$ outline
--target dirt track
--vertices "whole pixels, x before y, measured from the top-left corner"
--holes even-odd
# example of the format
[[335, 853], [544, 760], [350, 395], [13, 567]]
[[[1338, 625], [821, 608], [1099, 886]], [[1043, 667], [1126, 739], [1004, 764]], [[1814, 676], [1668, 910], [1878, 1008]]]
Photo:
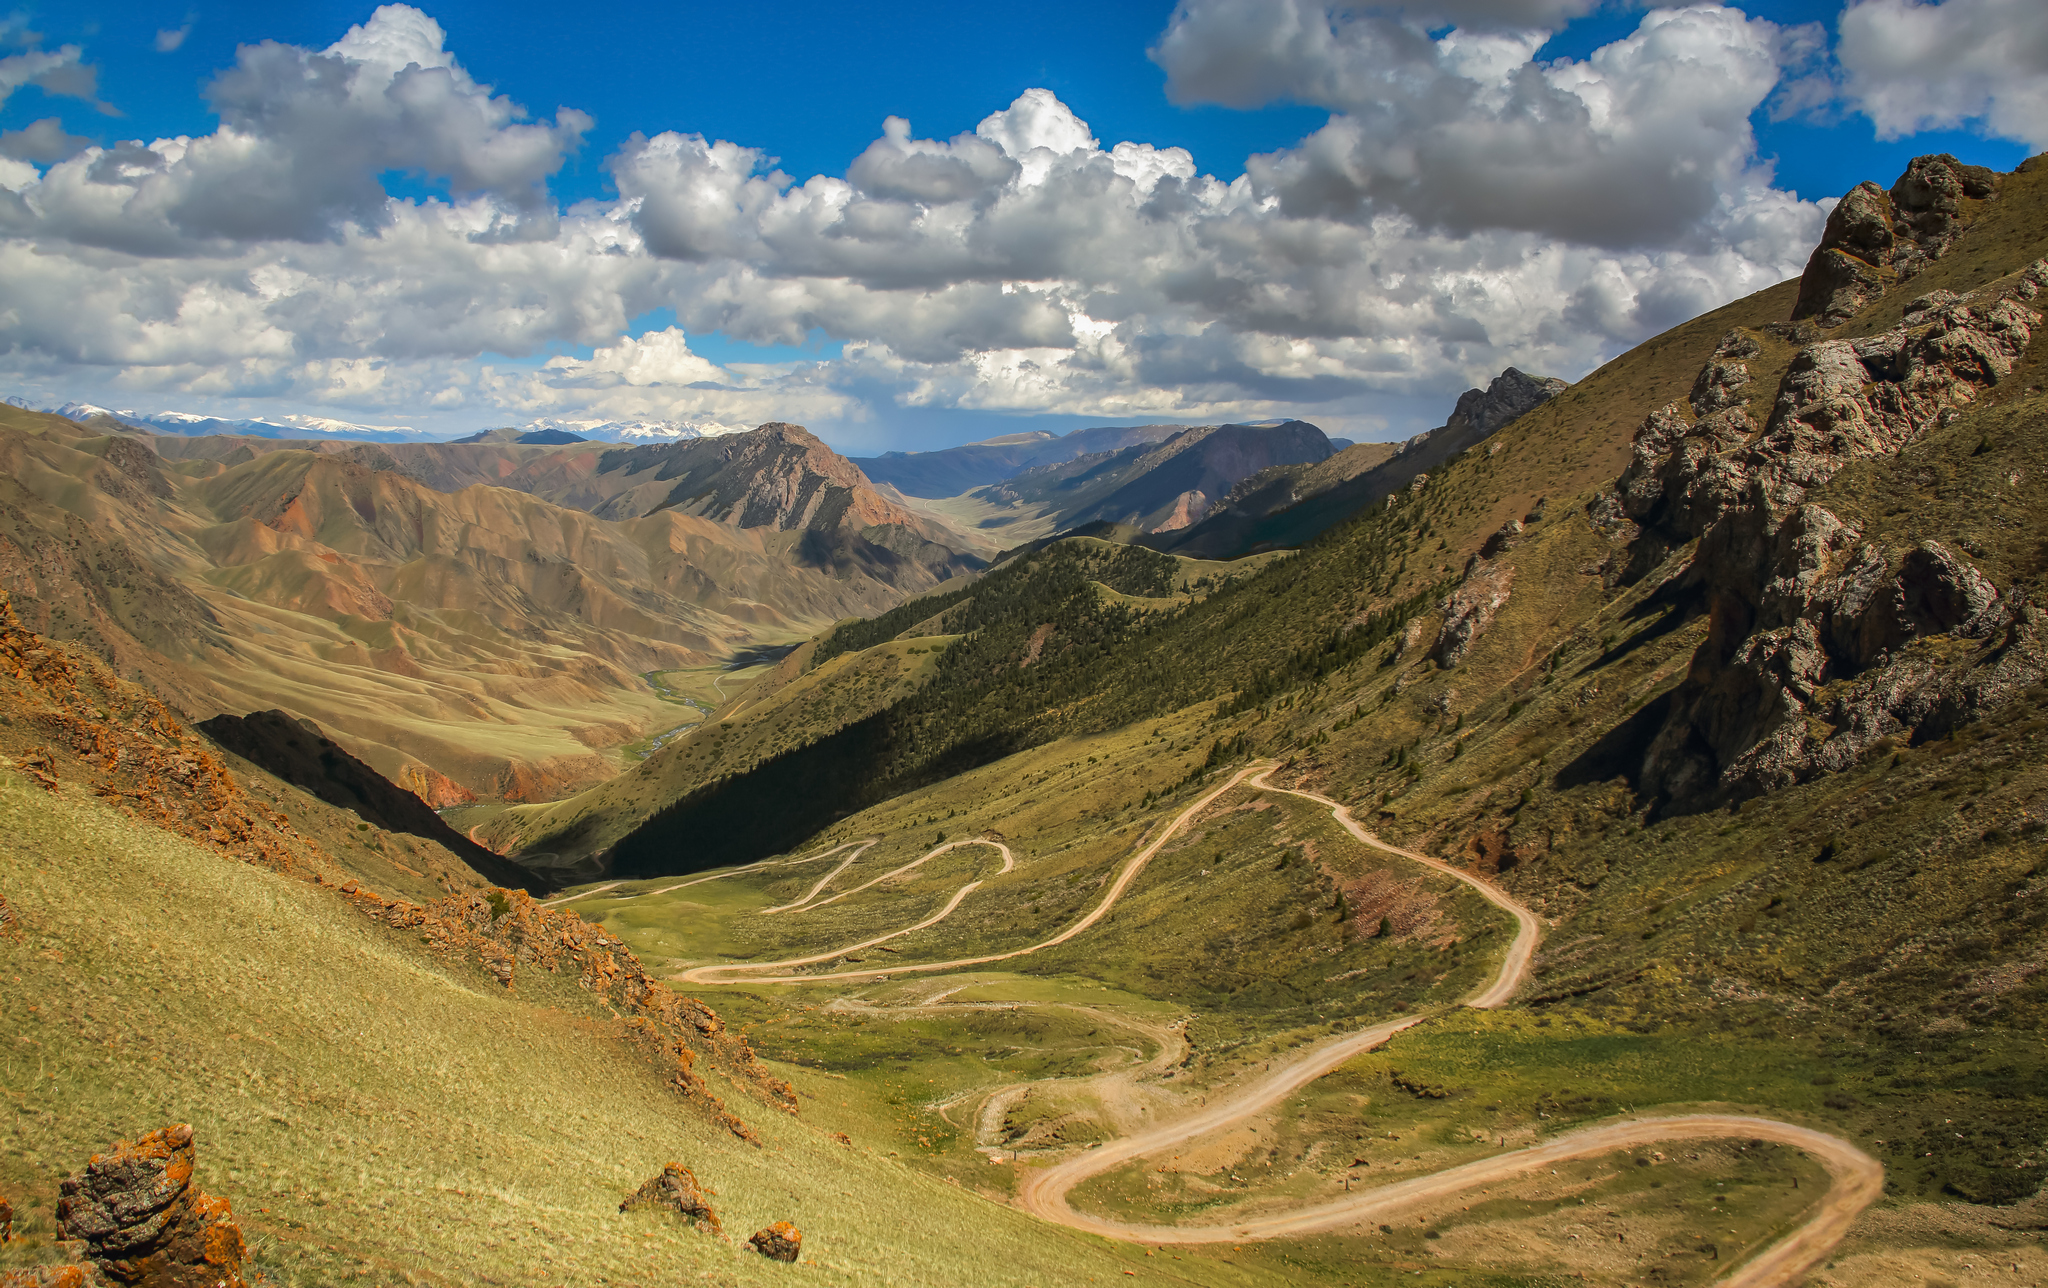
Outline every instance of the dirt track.
[[[1231, 1127], [1273, 1106], [1348, 1061], [1439, 1012], [1424, 1012], [1381, 1023], [1309, 1048], [1241, 1087], [1214, 1094], [1215, 1102], [1187, 1117], [1098, 1146], [1070, 1160], [1020, 1176], [1019, 1205], [1046, 1221], [1107, 1237], [1157, 1244], [1204, 1243], [1292, 1237], [1375, 1222], [1390, 1213], [1570, 1159], [1677, 1140], [1722, 1137], [1769, 1139], [1805, 1150], [1820, 1159], [1835, 1183], [1801, 1226], [1718, 1281], [1727, 1288], [1781, 1288], [1796, 1283], [1837, 1245], [1857, 1216], [1882, 1193], [1883, 1169], [1877, 1161], [1841, 1137], [1775, 1120], [1735, 1115], [1697, 1115], [1630, 1119], [1565, 1133], [1533, 1146], [1284, 1213], [1212, 1225], [1174, 1226], [1125, 1223], [1077, 1212], [1066, 1200], [1075, 1185], [1142, 1157]], [[1072, 939], [1106, 915], [1151, 858], [1192, 819], [1247, 778], [1260, 790], [1300, 797], [1327, 807], [1348, 833], [1367, 846], [1420, 863], [1460, 880], [1515, 917], [1519, 928], [1492, 980], [1462, 1005], [1493, 1009], [1507, 1004], [1528, 976], [1542, 925], [1531, 911], [1486, 880], [1428, 855], [1386, 844], [1362, 827], [1340, 803], [1318, 793], [1271, 784], [1275, 765], [1248, 766], [1186, 808], [1158, 837], [1128, 861], [1095, 909], [1059, 935], [1018, 950], [968, 959], [819, 975], [761, 977], [750, 972], [821, 962], [938, 923], [981, 883], [963, 885], [942, 909], [916, 925], [833, 951], [789, 961], [695, 968], [678, 977], [688, 982], [723, 983], [736, 974], [756, 983], [835, 983], [973, 967], [1023, 956]], [[855, 890], [912, 869], [950, 844]], [[1135, 1070], [1104, 1077], [1111, 1081], [1138, 1076]], [[1005, 872], [1013, 865], [1007, 848], [1001, 846]]]
[[[829, 951], [798, 958], [769, 962], [697, 967], [674, 977], [682, 981], [696, 983], [730, 983], [739, 981], [720, 977], [756, 971], [816, 964], [889, 941], [944, 920], [982, 883], [980, 877], [959, 888], [939, 911], [914, 925]], [[820, 907], [916, 868], [931, 858], [963, 846], [982, 845], [998, 850], [1003, 860], [997, 876], [1015, 869], [1014, 855], [1005, 844], [972, 838], [940, 845], [912, 862], [814, 906]], [[748, 977], [748, 982], [771, 983], [809, 983], [826, 979], [839, 980], [891, 974], [891, 969], [877, 971], [838, 973], [827, 976], [792, 976]], [[898, 968], [898, 973], [939, 968], [927, 966]]]
[[[1152, 856], [1195, 815], [1249, 776], [1271, 768], [1257, 765], [1245, 768], [1188, 807], [1152, 843], [1129, 860], [1097, 906], [1076, 923], [1054, 937], [1010, 952], [935, 963], [910, 964], [866, 971], [835, 972], [827, 975], [747, 976], [744, 982], [787, 984], [832, 983], [960, 969], [1024, 956], [1072, 939], [1105, 916]], [[964, 886], [940, 912], [911, 927], [822, 954], [776, 962], [697, 967], [672, 977], [690, 983], [729, 983], [741, 981], [719, 977], [724, 975], [816, 963], [889, 940], [944, 920], [980, 882]], [[996, 845], [1004, 856], [1004, 873], [1014, 865], [1007, 846]], [[933, 851], [924, 859], [960, 844], [994, 842], [954, 842]]]

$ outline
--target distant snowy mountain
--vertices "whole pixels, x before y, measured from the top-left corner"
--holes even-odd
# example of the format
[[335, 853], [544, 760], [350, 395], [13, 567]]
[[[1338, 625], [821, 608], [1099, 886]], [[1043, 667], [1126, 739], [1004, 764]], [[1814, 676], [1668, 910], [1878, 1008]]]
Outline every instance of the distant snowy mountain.
[[607, 421], [549, 418], [529, 422], [522, 430], [528, 433], [549, 430], [556, 430], [574, 434], [589, 440], [638, 444], [682, 441], [745, 431], [751, 426], [729, 425], [709, 420], [675, 421]]
[[[465, 436], [445, 430], [431, 431], [406, 426], [361, 424], [318, 416], [287, 414], [274, 419], [228, 418], [171, 410], [116, 409], [75, 401], [52, 407], [36, 407], [18, 396], [4, 401], [26, 409], [45, 411], [83, 422], [97, 418], [114, 421], [138, 430], [184, 436], [235, 435], [273, 439], [330, 439], [395, 443], [451, 441]], [[674, 442], [743, 431], [750, 427], [705, 420], [613, 421], [549, 418], [532, 421], [519, 429], [523, 435], [552, 430], [590, 440], [635, 444]]]
[[405, 426], [365, 425], [319, 417], [288, 414], [276, 421], [248, 418], [231, 419], [171, 410], [147, 411], [108, 408], [89, 403], [73, 402], [40, 409], [80, 422], [102, 417], [141, 430], [185, 436], [234, 435], [272, 439], [332, 439], [385, 442], [439, 441], [450, 436], [444, 432], [424, 431]]

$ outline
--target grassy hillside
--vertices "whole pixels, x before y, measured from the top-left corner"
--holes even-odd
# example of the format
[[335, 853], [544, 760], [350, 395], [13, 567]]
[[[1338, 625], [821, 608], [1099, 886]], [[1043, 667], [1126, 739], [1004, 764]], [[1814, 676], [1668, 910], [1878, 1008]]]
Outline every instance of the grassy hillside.
[[[847, 1147], [806, 1122], [733, 1098], [763, 1139], [759, 1148], [736, 1139], [681, 1101], [617, 1021], [594, 1009], [573, 982], [530, 971], [510, 996], [480, 970], [450, 966], [403, 932], [378, 927], [328, 890], [225, 859], [69, 794], [52, 796], [12, 775], [0, 775], [0, 819], [12, 840], [0, 855], [0, 879], [20, 924], [0, 945], [8, 980], [6, 1082], [13, 1105], [0, 1182], [15, 1204], [17, 1240], [0, 1250], [0, 1267], [51, 1259], [56, 1180], [115, 1139], [171, 1121], [194, 1123], [202, 1185], [231, 1199], [260, 1269], [281, 1286], [369, 1282], [521, 1284], [631, 1282], [706, 1276], [731, 1284], [783, 1283], [791, 1272], [736, 1246], [752, 1229], [786, 1218], [805, 1232], [805, 1275], [821, 1283], [1049, 1283], [1074, 1275], [1110, 1278], [1143, 1254], [1057, 1233], [897, 1161], [866, 1140]], [[617, 1207], [626, 1194], [672, 1159], [690, 1165], [709, 1186], [732, 1242]], [[1178, 1281], [1246, 1284], [1278, 1281], [1227, 1271]]]

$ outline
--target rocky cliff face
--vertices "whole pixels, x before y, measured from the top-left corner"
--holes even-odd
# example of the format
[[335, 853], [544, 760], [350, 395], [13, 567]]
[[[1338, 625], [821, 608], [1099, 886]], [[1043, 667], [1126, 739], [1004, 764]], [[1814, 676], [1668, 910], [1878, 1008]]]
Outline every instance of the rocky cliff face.
[[1804, 273], [1793, 320], [1812, 318], [1822, 327], [1839, 326], [1890, 288], [1909, 280], [1945, 253], [1970, 219], [1977, 204], [1997, 196], [1999, 176], [1988, 168], [1964, 165], [1948, 154], [1916, 158], [1888, 192], [1867, 180], [1845, 196], [1830, 214], [1823, 236]]
[[[2013, 373], [2042, 322], [2038, 304], [2048, 283], [2046, 260], [1966, 294], [1937, 291], [1912, 300], [1898, 326], [1854, 340], [1824, 340], [1797, 348], [1767, 405], [1750, 371], [1770, 339], [1805, 337], [1790, 326], [1776, 336], [1731, 332], [1699, 375], [1689, 400], [1654, 411], [1636, 433], [1632, 463], [1591, 510], [1596, 524], [1628, 544], [1622, 579], [1642, 578], [1690, 545], [1690, 555], [1668, 581], [1669, 594], [1698, 596], [1709, 615], [1709, 632], [1648, 751], [1642, 782], [1661, 799], [1682, 806], [1754, 795], [1852, 764], [1880, 740], [1936, 738], [2048, 676], [2048, 617], [2022, 593], [2002, 594], [1951, 542], [1929, 538], [1905, 545], [1873, 538], [1812, 496], [1851, 463], [1892, 457], [1956, 417]], [[1956, 229], [1953, 199], [1991, 188], [1940, 157], [1918, 160], [1892, 192], [1890, 268], [1901, 272], [1943, 248]], [[1860, 285], [1844, 286], [1842, 246], [1868, 250], [1882, 241], [1875, 185], [1866, 185], [1862, 209], [1830, 222], [1830, 238], [1808, 267], [1798, 307], [1841, 325], [1873, 301]]]
[[1432, 439], [1442, 436], [1455, 442], [1445, 457], [1489, 436], [1513, 420], [1563, 392], [1569, 387], [1565, 381], [1552, 377], [1535, 377], [1510, 366], [1484, 390], [1472, 389], [1461, 395], [1445, 425], [1428, 436]]

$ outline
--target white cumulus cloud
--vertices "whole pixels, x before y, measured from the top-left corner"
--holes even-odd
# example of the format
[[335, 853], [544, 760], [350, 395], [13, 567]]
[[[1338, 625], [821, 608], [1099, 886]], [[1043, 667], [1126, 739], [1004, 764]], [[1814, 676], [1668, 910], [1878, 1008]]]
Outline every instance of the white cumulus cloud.
[[[1186, 150], [1102, 138], [1055, 94], [1033, 88], [952, 138], [928, 138], [894, 116], [842, 175], [788, 176], [757, 146], [675, 131], [632, 136], [603, 162], [619, 195], [560, 208], [547, 185], [591, 123], [572, 107], [540, 119], [472, 77], [426, 12], [388, 4], [325, 49], [246, 45], [206, 89], [221, 122], [213, 133], [74, 149], [69, 138], [0, 137], [0, 313], [0, 373], [53, 395], [286, 400], [301, 414], [415, 419], [426, 415], [743, 424], [773, 419], [855, 422], [903, 406], [1183, 419], [1304, 413], [1336, 428], [1373, 426], [1391, 399], [1442, 399], [1511, 365], [1575, 377], [1647, 334], [1797, 272], [1819, 232], [1823, 211], [1773, 187], [1747, 123], [1797, 54], [1791, 32], [1713, 4], [1652, 12], [1630, 34], [1579, 60], [1536, 61], [1547, 30], [1591, 8], [1590, 0], [1471, 0], [1345, 8], [1302, 0], [1184, 0], [1154, 52], [1181, 100], [1247, 104], [1285, 97], [1326, 106], [1331, 121], [1295, 146], [1253, 158], [1234, 182], [1201, 173]], [[783, 363], [711, 363], [689, 336], [797, 345], [821, 331], [845, 347], [835, 358]], [[447, 187], [446, 199], [394, 199], [379, 176], [409, 170]], [[677, 325], [629, 337], [630, 320], [665, 307]]]
[[1837, 57], [1843, 71], [1843, 94], [1876, 124], [1880, 138], [1896, 138], [1925, 129], [1979, 125], [1991, 134], [2024, 142], [2036, 149], [2048, 148], [2048, 5], [2036, 0], [1946, 0], [1938, 4], [1909, 0], [1852, 0], [1840, 17]]

